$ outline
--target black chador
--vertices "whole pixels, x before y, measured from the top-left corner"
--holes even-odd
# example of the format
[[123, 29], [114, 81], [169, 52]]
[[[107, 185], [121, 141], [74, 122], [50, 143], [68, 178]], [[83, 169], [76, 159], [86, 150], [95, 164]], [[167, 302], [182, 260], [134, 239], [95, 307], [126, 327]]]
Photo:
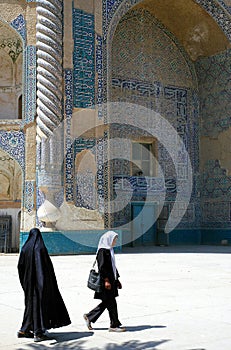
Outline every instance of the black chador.
[[18, 333], [18, 337], [30, 337], [31, 334], [38, 338], [43, 336], [45, 330], [65, 326], [71, 323], [68, 313], [58, 288], [54, 270], [51, 260], [39, 229], [35, 228], [31, 229], [27, 240], [21, 250], [18, 263], [18, 269], [19, 277], [25, 296], [25, 307], [24, 316], [21, 329]]

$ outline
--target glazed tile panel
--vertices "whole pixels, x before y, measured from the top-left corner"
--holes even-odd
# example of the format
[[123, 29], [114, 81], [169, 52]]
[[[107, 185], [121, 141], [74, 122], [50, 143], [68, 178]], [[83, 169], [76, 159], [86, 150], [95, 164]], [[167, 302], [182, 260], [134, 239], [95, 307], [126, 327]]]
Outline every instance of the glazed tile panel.
[[25, 90], [25, 123], [28, 123], [33, 122], [36, 115], [36, 47], [31, 45], [32, 46], [27, 46], [25, 52], [25, 72], [26, 84], [27, 88]]
[[20, 34], [24, 41], [26, 40], [26, 22], [23, 15], [21, 13], [19, 16], [14, 19], [11, 23], [11, 26], [15, 29], [16, 29], [19, 34]]
[[[106, 101], [105, 86], [109, 83], [105, 80], [107, 75], [106, 68], [102, 63], [102, 49], [104, 60], [107, 55], [107, 43], [111, 44], [112, 40], [107, 42], [109, 27], [110, 22], [120, 18], [126, 14], [127, 23], [120, 24], [115, 35], [117, 47], [113, 46], [115, 63], [111, 66], [113, 75], [110, 99], [141, 104], [165, 115], [183, 139], [192, 163], [194, 175], [194, 184], [191, 202], [183, 219], [181, 226], [189, 224], [194, 227], [198, 224], [201, 215], [200, 208], [199, 192], [204, 184], [204, 176], [201, 183], [199, 176], [199, 104], [201, 104], [203, 120], [202, 134], [216, 133], [230, 125], [226, 116], [220, 125], [215, 118], [214, 106], [208, 103], [209, 98], [217, 100], [224, 99], [221, 111], [225, 116], [229, 108], [230, 100], [228, 90], [224, 87], [228, 81], [229, 71], [228, 52], [223, 54], [228, 59], [224, 62], [217, 57], [211, 58], [218, 69], [217, 76], [225, 75], [223, 83], [225, 92], [221, 95], [220, 91], [212, 91], [211, 71], [206, 70], [206, 65], [212, 62], [197, 61], [196, 71], [191, 61], [187, 61], [187, 57], [178, 43], [156, 20], [147, 14], [141, 19], [146, 21], [150, 31], [150, 22], [152, 26], [152, 34], [155, 38], [153, 54], [147, 59], [145, 52], [131, 58], [131, 50], [127, 52], [123, 40], [135, 34], [138, 28], [132, 25], [133, 17], [139, 18], [140, 14], [136, 11], [126, 12], [141, 1], [135, 0], [124, 1], [120, 0], [103, 1], [103, 38], [96, 36], [96, 67], [94, 55], [95, 36], [94, 31], [94, 16], [77, 9], [73, 9], [73, 21], [75, 49], [73, 58], [74, 62], [74, 93], [73, 97], [74, 107], [83, 108], [92, 107], [95, 102], [95, 72], [97, 76], [97, 95], [96, 104], [101, 105], [102, 101]], [[210, 1], [196, 0], [217, 22], [229, 37], [229, 30], [226, 26], [229, 7], [227, 1]], [[176, 190], [176, 183], [172, 169], [172, 164], [164, 148], [160, 145], [159, 154], [166, 176], [167, 201], [166, 206], [169, 213], [172, 207]], [[211, 206], [208, 202], [202, 203], [203, 219], [206, 223], [211, 212], [216, 213], [215, 205]], [[114, 180], [118, 177], [127, 176], [125, 166], [118, 163], [115, 167]], [[138, 188], [135, 179], [129, 179], [136, 188], [136, 199], [142, 198], [142, 188]], [[170, 55], [159, 54], [161, 46], [168, 46]], [[186, 176], [184, 169], [184, 159], [179, 156], [179, 165], [182, 169], [181, 176]], [[73, 173], [69, 168], [74, 166], [70, 162], [67, 172], [71, 184]], [[223, 201], [226, 214], [229, 206], [228, 201]], [[74, 187], [69, 189], [69, 200], [73, 195]], [[215, 194], [217, 183], [214, 179], [212, 186]], [[125, 216], [129, 216], [129, 208], [124, 208]], [[200, 91], [197, 91], [197, 76], [198, 74]], [[209, 193], [205, 194], [205, 186], [203, 195], [210, 200]], [[104, 180], [102, 171], [100, 177], [100, 184]], [[154, 181], [150, 179], [148, 186], [152, 187]], [[225, 177], [223, 173], [221, 182], [225, 183]], [[107, 122], [107, 115], [103, 115], [104, 121]], [[74, 149], [70, 158], [74, 159]], [[89, 193], [89, 201], [94, 199]], [[79, 199], [76, 204], [83, 205]], [[226, 222], [230, 220], [227, 213]], [[179, 203], [179, 214], [182, 209]], [[100, 196], [103, 200], [103, 190]], [[101, 112], [98, 117], [103, 117]], [[104, 86], [101, 82], [104, 78]], [[122, 39], [119, 39], [119, 32]], [[155, 64], [151, 64], [154, 60]]]
[[0, 133], [0, 147], [5, 151], [17, 161], [21, 167], [24, 172], [25, 162], [25, 137], [23, 132], [19, 131], [12, 131], [8, 132], [2, 131]]
[[222, 168], [218, 160], [211, 160], [206, 163], [206, 165], [201, 175], [201, 201], [202, 223], [202, 227], [208, 227], [215, 228], [219, 227], [223, 228], [226, 227], [230, 227], [231, 223], [231, 176], [227, 173], [226, 169]]
[[94, 15], [90, 14], [78, 9], [73, 8], [73, 27], [74, 49], [73, 57], [74, 65], [73, 83], [74, 93], [74, 107], [81, 108], [89, 108], [95, 106], [95, 40], [94, 19]]
[[[187, 213], [184, 218], [190, 222], [195, 215], [197, 222], [201, 222], [202, 227], [230, 227], [230, 197], [231, 189], [229, 188], [230, 178], [222, 168], [220, 174], [214, 174], [214, 169], [216, 170], [221, 166], [211, 159], [201, 177], [199, 174], [199, 135], [218, 137], [219, 133], [230, 127], [229, 113], [230, 109], [230, 50], [222, 54], [200, 60], [195, 64], [196, 72], [188, 63], [193, 79], [198, 77], [199, 91], [197, 91], [195, 84], [192, 90], [188, 90], [188, 101], [187, 105], [188, 121], [188, 129], [186, 141], [191, 160], [194, 170], [194, 185], [193, 198], [201, 196], [201, 208], [197, 201], [194, 211], [193, 204], [190, 207], [189, 217]], [[109, 28], [114, 36], [113, 29], [117, 30], [119, 21], [135, 5], [141, 2], [140, 0], [130, 0], [126, 1], [118, 0], [110, 1], [104, 1], [104, 38], [105, 42], [109, 37], [108, 44], [112, 38]], [[229, 39], [230, 37], [230, 17], [231, 9], [229, 0], [210, 1], [199, 0], [195, 1], [204, 8], [213, 19], [217, 22]], [[162, 104], [160, 97], [153, 102], [149, 102], [149, 107], [158, 111], [162, 110], [166, 111], [171, 110], [171, 102]], [[174, 179], [169, 178], [166, 182], [167, 192], [175, 192]], [[122, 75], [117, 72], [113, 79], [114, 89]], [[126, 98], [122, 91], [117, 88], [117, 96], [125, 100]], [[136, 97], [132, 97], [135, 102], [145, 104], [145, 100], [138, 99], [137, 92]], [[125, 79], [133, 83], [136, 77], [127, 75]], [[202, 119], [202, 128], [199, 130], [199, 105], [200, 107], [200, 116]], [[166, 205], [166, 212], [170, 211], [172, 203], [168, 202]], [[170, 112], [168, 114], [169, 120], [175, 121]], [[160, 151], [162, 159], [167, 159], [162, 148], [162, 156]], [[179, 82], [173, 80], [174, 85], [179, 85]], [[170, 163], [165, 168], [171, 169]], [[138, 63], [135, 71], [140, 68]], [[137, 79], [137, 82], [143, 80], [145, 79]], [[216, 198], [216, 203], [211, 202]], [[123, 51], [118, 54], [124, 55]], [[180, 124], [178, 128], [183, 128]], [[123, 43], [120, 48], [123, 49]]]
[[97, 98], [96, 102], [98, 109], [98, 117], [100, 120], [103, 116], [102, 110], [103, 96], [103, 66], [102, 47], [102, 37], [98, 35], [96, 37], [96, 63], [97, 83]]
[[230, 79], [231, 73], [231, 51], [230, 49], [220, 54], [198, 60], [195, 65], [197, 73], [200, 98], [200, 105], [202, 121], [202, 127], [201, 132], [202, 136], [209, 136], [216, 137], [221, 132], [227, 129], [231, 126], [230, 112], [231, 108], [231, 83]]
[[[83, 174], [79, 173], [75, 173], [75, 179], [74, 186], [75, 190], [74, 197], [74, 202], [77, 207], [84, 207], [88, 209], [95, 209], [96, 205], [96, 196], [94, 188], [95, 188], [95, 175], [89, 171], [89, 172]], [[81, 151], [88, 149], [92, 149], [95, 145], [95, 141], [94, 139], [90, 139], [86, 140], [86, 139], [79, 138], [74, 141], [73, 145], [74, 153], [74, 158], [75, 160], [77, 154], [81, 153]], [[84, 200], [82, 197], [78, 188], [78, 184], [81, 184], [81, 187], [84, 192]]]
[[66, 118], [65, 119], [66, 124], [65, 153], [65, 175], [64, 173], [65, 179], [65, 197], [67, 202], [72, 202], [74, 199], [74, 188], [73, 184], [74, 174], [74, 166], [73, 168], [74, 157], [72, 143], [72, 139], [70, 131], [71, 129], [71, 124], [73, 105], [73, 70], [69, 69], [65, 69], [64, 73], [65, 79], [65, 114]]
[[[132, 10], [126, 14], [118, 25], [115, 32], [112, 45], [112, 83], [109, 99], [113, 101], [126, 102], [144, 106], [149, 109], [159, 113], [173, 126], [184, 143], [192, 164], [193, 174], [193, 189], [191, 201], [181, 222], [180, 227], [199, 227], [199, 201], [197, 188], [199, 159], [198, 144], [199, 123], [198, 114], [198, 101], [196, 89], [195, 71], [191, 63], [187, 61], [179, 44], [147, 11]], [[125, 203], [128, 192], [132, 191], [132, 200], [141, 201], [146, 197], [147, 191], [153, 195], [153, 200], [158, 201], [163, 191], [166, 190], [165, 205], [166, 210], [169, 214], [173, 206], [177, 191], [184, 193], [184, 188], [177, 188], [175, 165], [180, 179], [186, 182], [188, 178], [187, 169], [187, 158], [180, 147], [177, 151], [177, 164], [173, 164], [168, 152], [161, 142], [161, 135], [159, 135], [158, 146], [158, 161], [164, 175], [165, 183], [160, 186], [160, 179], [151, 177], [145, 179], [129, 176], [129, 165], [124, 162], [114, 161], [113, 168], [114, 175], [113, 179], [114, 189], [123, 193]], [[113, 137], [128, 137], [132, 139], [137, 138], [137, 130], [127, 127], [124, 133], [119, 129], [113, 128]], [[113, 223], [117, 226], [129, 219], [131, 215], [129, 205], [123, 211], [115, 214]], [[176, 213], [180, 218], [185, 208], [183, 203], [178, 203], [178, 209]], [[127, 180], [131, 186], [126, 186]]]

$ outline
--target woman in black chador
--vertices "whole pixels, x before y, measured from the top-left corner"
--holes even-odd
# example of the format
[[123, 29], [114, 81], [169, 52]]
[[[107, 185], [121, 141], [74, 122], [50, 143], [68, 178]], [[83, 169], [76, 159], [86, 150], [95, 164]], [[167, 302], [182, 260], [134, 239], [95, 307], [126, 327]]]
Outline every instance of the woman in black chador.
[[34, 337], [35, 343], [49, 338], [45, 335], [45, 331], [52, 328], [56, 328], [68, 325], [71, 323], [68, 313], [60, 293], [58, 287], [52, 263], [46, 248], [39, 229], [34, 228], [31, 229], [27, 240], [21, 250], [18, 263], [18, 269], [19, 277], [25, 296], [25, 307], [24, 316], [21, 328], [18, 333], [19, 338], [23, 337], [30, 338]]
[[92, 330], [91, 322], [94, 323], [106, 309], [108, 310], [110, 319], [110, 323], [109, 332], [122, 332], [126, 330], [121, 324], [118, 318], [117, 304], [115, 299], [118, 295], [118, 289], [123, 288], [119, 280], [118, 281], [119, 275], [116, 267], [113, 247], [115, 246], [118, 235], [113, 231], [107, 231], [100, 239], [96, 256], [96, 259], [98, 264], [98, 268], [101, 278], [103, 282], [103, 288], [101, 293], [95, 292], [94, 298], [103, 300], [100, 304], [88, 313], [83, 315], [86, 322], [88, 329]]

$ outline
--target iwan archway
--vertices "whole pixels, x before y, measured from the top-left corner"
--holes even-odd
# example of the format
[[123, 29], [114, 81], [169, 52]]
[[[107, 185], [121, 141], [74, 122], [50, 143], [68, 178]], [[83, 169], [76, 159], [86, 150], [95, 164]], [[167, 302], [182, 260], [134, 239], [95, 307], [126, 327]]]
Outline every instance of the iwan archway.
[[[164, 117], [175, 129], [183, 141], [188, 153], [192, 166], [193, 184], [190, 203], [186, 206], [184, 201], [178, 202], [178, 216], [182, 220], [167, 236], [164, 230], [176, 198], [177, 191], [184, 192], [184, 187], [179, 188], [176, 173], [181, 175], [181, 179], [188, 179], [186, 159], [180, 149], [176, 149], [178, 161], [173, 163], [167, 150], [161, 142], [161, 134], [157, 141], [141, 130], [135, 130], [126, 126], [124, 130], [124, 137], [131, 139], [134, 147], [130, 152], [134, 158], [129, 162], [115, 160], [111, 168], [114, 187], [121, 192], [119, 198], [125, 201], [129, 191], [133, 191], [132, 204], [146, 201], [147, 187], [151, 190], [153, 196], [149, 200], [156, 209], [162, 189], [157, 186], [160, 171], [164, 173], [165, 185], [165, 203], [151, 237], [144, 237], [143, 244], [211, 244], [229, 241], [230, 216], [231, 183], [230, 170], [230, 153], [227, 146], [231, 136], [231, 123], [229, 119], [230, 101], [229, 91], [230, 87], [230, 31], [231, 17], [227, 10], [218, 2], [212, 1], [208, 3], [203, 1], [166, 1], [146, 0], [144, 1], [124, 1], [108, 13], [105, 28], [107, 67], [107, 100], [115, 102], [126, 102], [144, 106]], [[132, 206], [127, 205], [120, 211], [116, 211], [111, 220], [113, 226], [119, 227], [125, 221], [129, 223], [133, 215]], [[150, 164], [147, 171], [147, 156], [135, 152], [136, 144], [146, 147], [156, 158], [157, 164]], [[121, 137], [121, 129], [111, 125], [109, 137]], [[117, 186], [117, 180], [123, 178], [133, 186]], [[141, 171], [135, 173], [133, 163], [140, 164]], [[127, 233], [131, 238], [135, 228], [131, 225]], [[109, 190], [114, 191], [111, 183]], [[110, 112], [107, 117], [110, 124]]]
[[10, 24], [1, 19], [0, 22], [0, 60], [1, 64], [0, 73], [0, 104], [1, 108], [0, 113], [0, 252], [8, 253], [11, 252], [17, 252], [19, 248], [21, 217], [21, 211], [23, 192], [24, 154], [24, 136], [21, 127], [23, 115], [23, 43], [22, 38], [17, 31], [13, 28], [14, 22]]
[[0, 115], [0, 121], [5, 120], [15, 120], [22, 119], [22, 100], [23, 86], [22, 82], [23, 64], [23, 44], [22, 40], [20, 36], [9, 24], [4, 22], [0, 20], [0, 32], [1, 36], [0, 43], [0, 60], [1, 64], [0, 75], [0, 102], [1, 106]]
[[9, 252], [17, 252], [19, 249], [20, 226], [21, 220], [21, 210], [22, 192], [23, 194], [22, 185], [22, 170], [19, 164], [7, 153], [0, 149], [0, 252], [8, 253]]

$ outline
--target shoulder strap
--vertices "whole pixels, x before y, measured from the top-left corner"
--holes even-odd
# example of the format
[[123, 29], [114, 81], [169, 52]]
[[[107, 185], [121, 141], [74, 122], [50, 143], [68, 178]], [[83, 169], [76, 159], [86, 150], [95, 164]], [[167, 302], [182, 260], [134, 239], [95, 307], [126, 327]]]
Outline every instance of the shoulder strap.
[[92, 266], [94, 268], [97, 261], [96, 258]]

